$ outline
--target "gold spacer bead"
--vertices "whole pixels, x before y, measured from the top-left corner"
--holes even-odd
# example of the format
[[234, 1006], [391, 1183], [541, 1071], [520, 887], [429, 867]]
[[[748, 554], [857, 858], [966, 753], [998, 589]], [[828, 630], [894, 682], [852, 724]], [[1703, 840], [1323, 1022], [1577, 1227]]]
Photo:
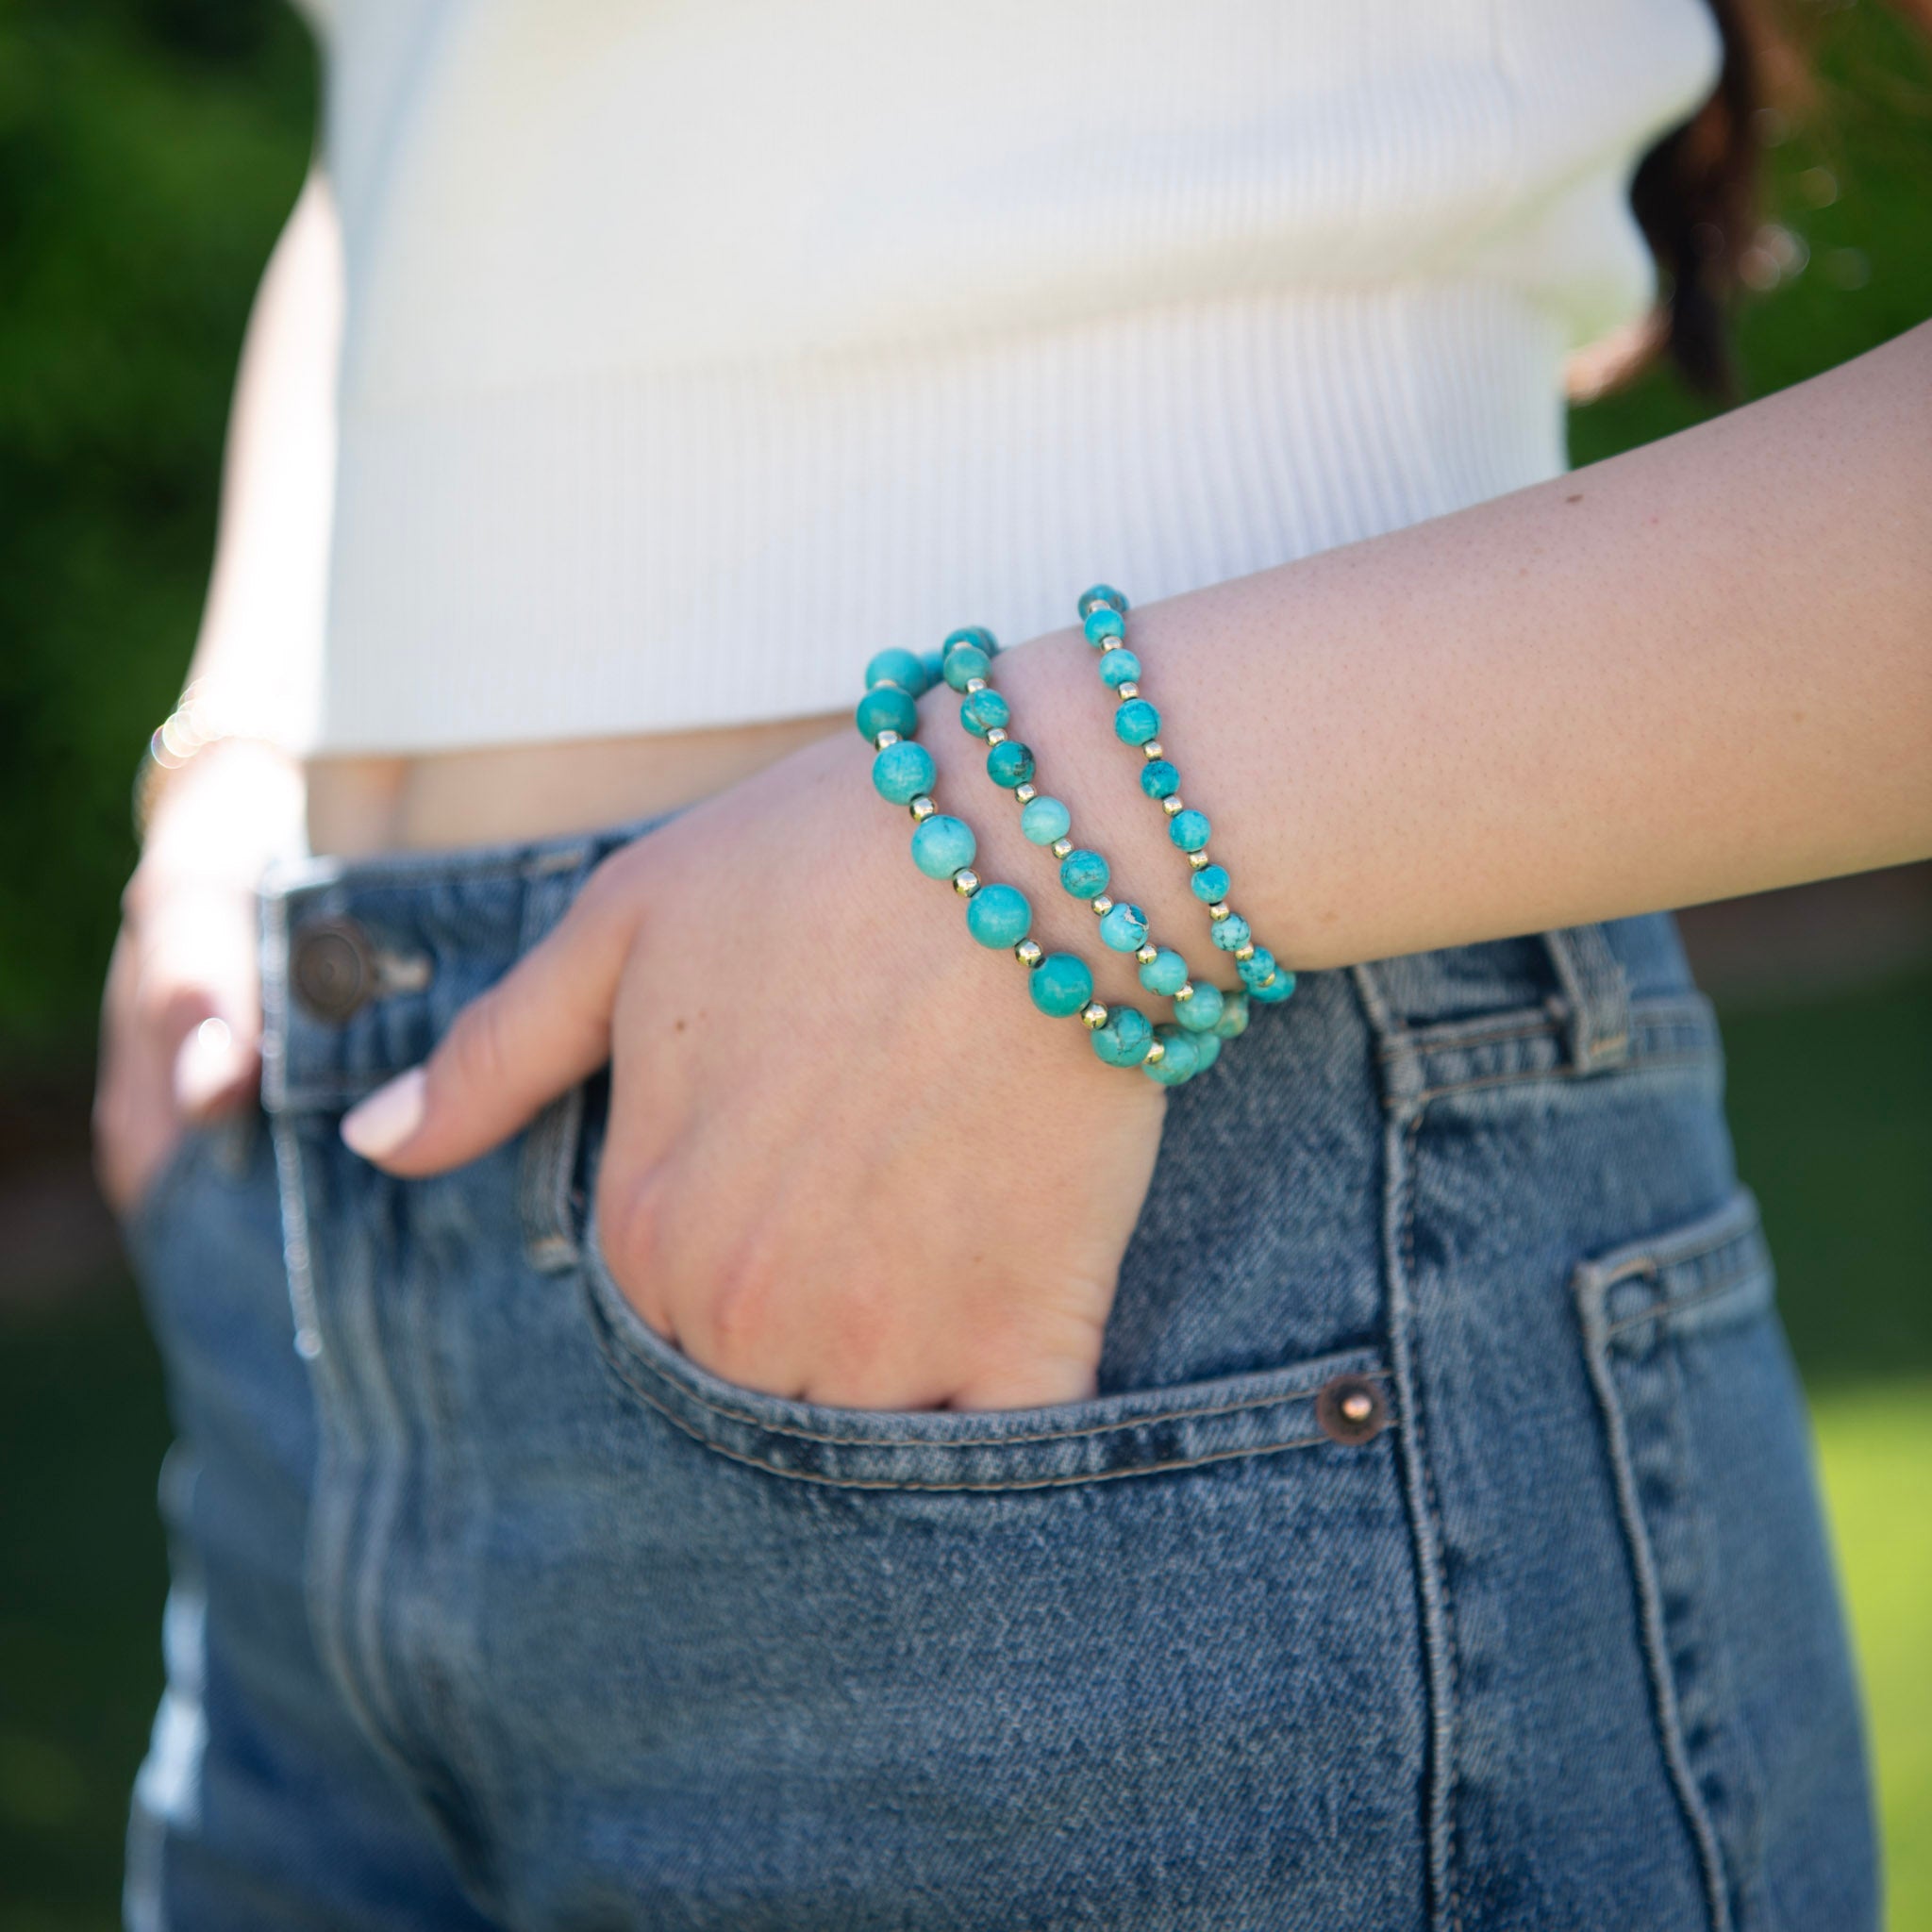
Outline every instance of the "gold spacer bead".
[[964, 690], [964, 694], [970, 696], [985, 691], [989, 688], [987, 680], [979, 677], [968, 678]]
[[1029, 969], [1037, 967], [1044, 957], [1041, 947], [1030, 937], [1019, 942], [1014, 949], [1016, 959]]
[[1091, 901], [1091, 908], [1096, 915], [1103, 917], [1113, 908], [1114, 901], [1108, 896], [1104, 894]]
[[1023, 806], [1032, 801], [1038, 795], [1036, 787], [1029, 782], [1024, 782], [1014, 788], [1014, 798]]
[[911, 816], [917, 822], [923, 822], [936, 814], [937, 808], [935, 801], [929, 796], [922, 794], [910, 801], [908, 808]]
[[961, 897], [969, 899], [980, 890], [981, 881], [971, 868], [962, 867], [952, 875], [953, 888]]
[[1150, 941], [1138, 949], [1135, 955], [1137, 961], [1143, 966], [1153, 963], [1158, 957], [1158, 948]]
[[1117, 700], [1123, 703], [1140, 697], [1140, 689], [1137, 682], [1127, 680], [1114, 688]]
[[1229, 917], [1230, 907], [1226, 901], [1220, 901], [1209, 905], [1207, 909], [1207, 916], [1213, 922], [1219, 922]]
[[886, 729], [875, 735], [872, 741], [876, 750], [883, 750], [903, 741], [901, 734], [894, 730]]
[[1001, 744], [1008, 741], [1009, 734], [1005, 727], [995, 726], [990, 728], [985, 735], [985, 742], [990, 746]]
[[1164, 757], [1164, 749], [1159, 741], [1157, 739], [1148, 741], [1142, 747], [1143, 758], [1150, 763], [1158, 760]]
[[1247, 942], [1235, 950], [1233, 957], [1237, 962], [1241, 962], [1251, 959], [1255, 957], [1255, 948], [1252, 942]]
[[1183, 984], [1172, 996], [1173, 1001], [1176, 1004], [1184, 1003], [1193, 997], [1195, 991], [1191, 981]]
[[1106, 1024], [1108, 1016], [1108, 1009], [1103, 1003], [1091, 1002], [1080, 1010], [1079, 1017], [1084, 1026], [1091, 1030], [1096, 1030]]
[[1264, 990], [1274, 984], [1277, 976], [1277, 972], [1272, 970], [1270, 974], [1264, 979], [1249, 990], [1254, 991]]
[[1185, 808], [1181, 798], [1176, 793], [1160, 801], [1163, 811], [1169, 817], [1177, 816]]
[[1204, 849], [1188, 855], [1188, 861], [1191, 870], [1198, 872], [1207, 869], [1210, 862], [1209, 854]]
[[1157, 1039], [1151, 1043], [1141, 1064], [1150, 1066], [1161, 1064], [1166, 1056], [1166, 1049], [1164, 1043]]
[[1068, 857], [1074, 848], [1070, 839], [1063, 837], [1053, 841], [1049, 849], [1055, 858], [1062, 860]]

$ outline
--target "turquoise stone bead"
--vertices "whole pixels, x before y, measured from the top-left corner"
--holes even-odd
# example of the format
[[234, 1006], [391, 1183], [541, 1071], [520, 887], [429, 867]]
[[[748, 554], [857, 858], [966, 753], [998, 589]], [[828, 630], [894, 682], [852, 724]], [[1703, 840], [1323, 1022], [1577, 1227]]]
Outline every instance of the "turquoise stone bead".
[[922, 654], [921, 660], [928, 689], [939, 684], [942, 678], [943, 650], [935, 649]]
[[1102, 682], [1112, 690], [1124, 683], [1137, 680], [1141, 675], [1141, 666], [1138, 658], [1132, 651], [1123, 648], [1113, 648], [1108, 650], [1100, 660], [1099, 671]]
[[936, 779], [936, 768], [930, 753], [916, 741], [904, 740], [876, 753], [871, 772], [875, 790], [891, 805], [908, 806], [913, 798], [929, 791]]
[[1162, 996], [1170, 996], [1187, 982], [1188, 969], [1185, 958], [1173, 949], [1160, 948], [1156, 958], [1140, 967], [1139, 974], [1140, 982], [1150, 991]]
[[1178, 791], [1179, 777], [1177, 768], [1169, 760], [1159, 759], [1143, 765], [1140, 781], [1144, 793], [1151, 798], [1158, 800], [1174, 795]]
[[970, 679], [988, 677], [991, 670], [991, 656], [975, 645], [964, 644], [946, 651], [942, 662], [942, 677], [954, 691], [963, 692]]
[[1126, 744], [1138, 746], [1145, 743], [1157, 737], [1160, 724], [1159, 715], [1154, 705], [1143, 699], [1132, 699], [1122, 705], [1115, 713], [1114, 725], [1117, 737]]
[[1149, 1077], [1165, 1086], [1178, 1086], [1192, 1076], [1197, 1070], [1199, 1059], [1196, 1042], [1193, 1038], [1170, 1025], [1163, 1024], [1155, 1030], [1163, 1046], [1163, 1057], [1159, 1062], [1143, 1066], [1143, 1070]]
[[864, 681], [868, 688], [886, 682], [895, 684], [916, 697], [925, 690], [929, 681], [922, 658], [910, 651], [896, 647], [880, 651], [866, 664]]
[[1204, 849], [1208, 841], [1211, 830], [1210, 822], [1205, 813], [1190, 809], [1177, 814], [1170, 821], [1170, 838], [1182, 851], [1191, 853]]
[[1089, 612], [1084, 622], [1084, 633], [1089, 643], [1096, 648], [1104, 649], [1124, 637], [1124, 627], [1123, 614], [1109, 607], [1100, 606]]
[[1248, 995], [1243, 991], [1224, 994], [1222, 1014], [1212, 1029], [1213, 1038], [1223, 1041], [1236, 1038], [1245, 1031], [1249, 1022]]
[[1124, 615], [1129, 609], [1129, 603], [1124, 593], [1105, 582], [1091, 586], [1083, 592], [1078, 602], [1078, 611], [1083, 620], [1097, 607], [1105, 605]]
[[1030, 905], [1023, 893], [1009, 885], [996, 883], [985, 886], [967, 902], [966, 917], [969, 932], [975, 941], [990, 948], [1012, 948], [1027, 936], [1031, 922]]
[[891, 685], [882, 685], [867, 691], [855, 708], [855, 722], [860, 734], [871, 742], [882, 732], [890, 729], [908, 738], [916, 732], [919, 715], [913, 697], [906, 691]]
[[1016, 741], [1009, 740], [990, 748], [987, 759], [987, 772], [996, 785], [1009, 789], [1024, 783], [1031, 777], [1035, 768], [1034, 756], [1029, 747]]
[[1257, 946], [1252, 958], [1237, 962], [1237, 970], [1244, 985], [1251, 988], [1267, 979], [1276, 969], [1276, 961], [1268, 948]]
[[1122, 902], [1112, 907], [1100, 920], [1099, 934], [1103, 943], [1112, 950], [1124, 953], [1134, 953], [1145, 942], [1147, 931], [1146, 916], [1137, 906]]
[[991, 729], [1007, 726], [1011, 715], [1008, 701], [997, 691], [986, 689], [968, 696], [960, 708], [960, 720], [963, 729], [982, 737]]
[[1143, 1060], [1154, 1037], [1154, 1029], [1144, 1015], [1133, 1008], [1115, 1008], [1110, 1009], [1106, 1023], [1092, 1033], [1091, 1040], [1095, 1054], [1107, 1064], [1119, 1067], [1134, 1067]]
[[1174, 1021], [1189, 1033], [1211, 1031], [1220, 1019], [1224, 1009], [1224, 997], [1219, 988], [1209, 983], [1199, 983], [1188, 1001], [1177, 1004], [1174, 1010]]
[[1296, 985], [1295, 974], [1285, 969], [1277, 968], [1274, 981], [1266, 986], [1257, 986], [1249, 989], [1250, 999], [1271, 1004], [1285, 1001], [1293, 994]]
[[1038, 1009], [1051, 1017], [1067, 1017], [1076, 1014], [1091, 1000], [1093, 988], [1092, 973], [1085, 961], [1073, 954], [1056, 953], [1045, 956], [1030, 974], [1029, 991]]
[[1040, 796], [1028, 802], [1022, 811], [1021, 827], [1024, 838], [1037, 845], [1049, 845], [1067, 835], [1071, 822], [1069, 809], [1061, 801], [1050, 796]]
[[974, 625], [961, 627], [949, 633], [941, 645], [941, 658], [958, 646], [968, 645], [980, 649], [990, 658], [998, 653], [999, 647], [993, 634], [984, 626]]
[[1071, 852], [1061, 864], [1059, 874], [1061, 885], [1073, 897], [1090, 901], [1105, 892], [1110, 874], [1108, 863], [1102, 855], [1086, 849]]
[[1219, 1058], [1223, 1047], [1223, 1040], [1217, 1033], [1210, 1033], [1191, 1036], [1191, 1042], [1195, 1050], [1196, 1063], [1193, 1071], [1196, 1075], [1206, 1073]]
[[1233, 952], [1250, 941], [1250, 929], [1247, 921], [1237, 913], [1230, 913], [1226, 918], [1214, 922], [1210, 928], [1211, 941], [1217, 948], [1225, 952]]
[[1231, 881], [1225, 869], [1218, 865], [1210, 865], [1192, 876], [1190, 886], [1195, 897], [1204, 904], [1210, 905], [1224, 900], [1230, 888]]
[[923, 874], [937, 879], [948, 879], [962, 867], [971, 866], [976, 851], [976, 840], [970, 826], [956, 818], [938, 813], [918, 824], [911, 837], [911, 852], [914, 862]]

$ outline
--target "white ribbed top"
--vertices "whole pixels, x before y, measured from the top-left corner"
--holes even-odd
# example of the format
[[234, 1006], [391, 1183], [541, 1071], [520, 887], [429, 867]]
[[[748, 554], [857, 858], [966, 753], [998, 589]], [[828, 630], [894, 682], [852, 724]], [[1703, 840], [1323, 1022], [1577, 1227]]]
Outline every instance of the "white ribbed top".
[[1624, 197], [1633, 160], [1712, 84], [1718, 42], [1698, 0], [1015, 0], [967, 8], [933, 0], [310, 0], [327, 26], [329, 161], [344, 228], [348, 291], [330, 601], [318, 749], [404, 751], [696, 727], [842, 708], [869, 654], [976, 621], [1015, 641], [1069, 621], [1078, 589], [1104, 575], [1145, 601], [1456, 508], [1561, 470], [1563, 358], [1641, 309], [1653, 283]]

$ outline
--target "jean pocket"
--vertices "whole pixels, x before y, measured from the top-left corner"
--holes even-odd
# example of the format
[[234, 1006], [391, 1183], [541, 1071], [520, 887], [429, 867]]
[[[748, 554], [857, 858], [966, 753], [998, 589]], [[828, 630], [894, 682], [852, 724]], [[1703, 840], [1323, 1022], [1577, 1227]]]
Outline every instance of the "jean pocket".
[[960, 1491], [1042, 1489], [1171, 1472], [1291, 1451], [1357, 1456], [1396, 1421], [1389, 1372], [1378, 1349], [1357, 1348], [1256, 1373], [1121, 1393], [1048, 1408], [1008, 1410], [876, 1411], [821, 1407], [747, 1390], [709, 1374], [649, 1327], [628, 1303], [610, 1274], [592, 1221], [585, 1239], [583, 1277], [590, 1318], [605, 1361], [630, 1397], [724, 1457], [785, 1477], [850, 1489]]
[[121, 1219], [122, 1236], [128, 1254], [138, 1267], [144, 1266], [164, 1239], [175, 1208], [188, 1191], [208, 1155], [214, 1131], [206, 1125], [186, 1127], [153, 1177]]

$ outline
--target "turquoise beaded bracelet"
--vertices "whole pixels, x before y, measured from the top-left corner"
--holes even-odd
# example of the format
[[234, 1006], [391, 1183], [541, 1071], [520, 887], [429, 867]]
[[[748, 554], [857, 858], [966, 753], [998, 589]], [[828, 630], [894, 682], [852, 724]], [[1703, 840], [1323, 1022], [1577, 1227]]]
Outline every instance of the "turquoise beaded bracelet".
[[1087, 641], [1100, 653], [1099, 675], [1119, 701], [1113, 724], [1118, 739], [1141, 752], [1141, 786], [1145, 794], [1158, 802], [1168, 818], [1171, 841], [1185, 854], [1191, 872], [1191, 890], [1207, 909], [1213, 945], [1232, 956], [1248, 995], [1268, 1004], [1287, 1000], [1295, 990], [1295, 974], [1278, 964], [1270, 949], [1255, 944], [1249, 924], [1228, 903], [1231, 881], [1225, 869], [1212, 861], [1207, 849], [1212, 825], [1205, 813], [1186, 808], [1179, 795], [1179, 774], [1158, 738], [1159, 711], [1141, 694], [1139, 658], [1125, 643], [1126, 596], [1110, 585], [1091, 586], [1077, 602]]

